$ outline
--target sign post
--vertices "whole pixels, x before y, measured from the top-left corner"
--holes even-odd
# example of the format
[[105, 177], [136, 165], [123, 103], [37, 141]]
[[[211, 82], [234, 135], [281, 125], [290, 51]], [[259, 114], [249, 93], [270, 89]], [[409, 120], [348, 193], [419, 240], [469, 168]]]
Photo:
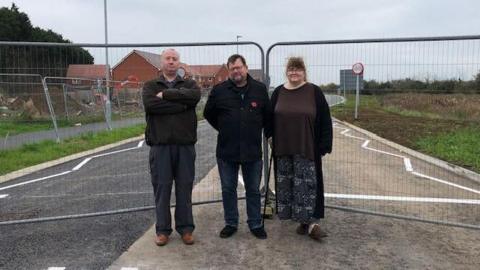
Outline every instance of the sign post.
[[364, 69], [364, 67], [362, 63], [358, 62], [353, 65], [352, 68], [353, 73], [356, 75], [356, 93], [355, 110], [355, 114], [354, 118], [357, 119], [358, 119], [358, 108], [360, 100], [359, 101], [360, 91], [360, 77], [363, 73]]

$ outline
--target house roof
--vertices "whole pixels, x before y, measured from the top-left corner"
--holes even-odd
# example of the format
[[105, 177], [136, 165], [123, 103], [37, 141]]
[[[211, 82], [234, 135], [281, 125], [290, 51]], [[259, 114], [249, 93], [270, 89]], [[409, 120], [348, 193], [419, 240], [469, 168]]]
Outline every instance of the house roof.
[[[133, 50], [119, 61], [113, 68], [114, 69], [124, 61], [132, 54], [136, 54], [143, 58], [154, 67], [158, 70], [160, 71], [161, 69], [161, 55], [155, 53], [138, 50]], [[188, 69], [187, 67], [188, 65], [184, 63], [180, 63], [180, 67], [182, 67], [186, 70]]]
[[199, 76], [215, 76], [220, 70], [224, 65], [189, 65], [188, 64], [187, 69], [192, 75]]
[[144, 58], [144, 59], [155, 67], [160, 70], [161, 68], [161, 55], [159, 54], [143, 51], [138, 50], [134, 50], [133, 52]]
[[106, 69], [106, 65], [88, 64], [70, 64], [68, 67], [67, 73], [67, 77], [78, 78], [90, 78], [94, 79], [105, 78]]

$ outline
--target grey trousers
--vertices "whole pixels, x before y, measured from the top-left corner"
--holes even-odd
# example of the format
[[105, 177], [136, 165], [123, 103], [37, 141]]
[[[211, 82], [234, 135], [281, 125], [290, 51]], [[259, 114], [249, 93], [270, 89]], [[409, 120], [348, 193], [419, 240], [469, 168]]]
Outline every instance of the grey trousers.
[[176, 199], [175, 216], [175, 228], [178, 233], [182, 235], [187, 232], [193, 232], [195, 227], [192, 212], [192, 192], [195, 173], [195, 169], [194, 164], [196, 155], [194, 145], [155, 145], [150, 148], [149, 159], [151, 178], [155, 198], [156, 210], [156, 231], [157, 235], [162, 234], [170, 235], [172, 233], [170, 205], [172, 185], [175, 181], [175, 195]]

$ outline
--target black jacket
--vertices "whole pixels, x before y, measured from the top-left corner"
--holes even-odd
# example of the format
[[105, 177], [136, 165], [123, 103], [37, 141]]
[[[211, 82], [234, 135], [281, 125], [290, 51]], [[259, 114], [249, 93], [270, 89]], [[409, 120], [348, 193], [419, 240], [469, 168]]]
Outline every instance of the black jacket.
[[[315, 85], [312, 86], [315, 88], [315, 93], [316, 115], [314, 127], [314, 132], [315, 150], [314, 148], [315, 158], [314, 162], [316, 170], [317, 186], [316, 207], [313, 216], [317, 218], [324, 218], [324, 190], [322, 166], [322, 156], [332, 151], [333, 135], [333, 129], [329, 106], [324, 95], [319, 87]], [[278, 86], [274, 91], [271, 98], [273, 111], [275, 107], [278, 99], [278, 92], [282, 86]], [[270, 129], [275, 130], [273, 125], [274, 121], [273, 118], [271, 122], [272, 128]], [[275, 180], [277, 178], [275, 170]], [[272, 137], [276, 137], [274, 133]]]
[[[241, 162], [256, 161], [261, 159], [262, 149], [262, 129], [266, 127], [271, 118], [271, 108], [266, 86], [262, 83], [255, 80], [248, 75], [247, 82], [247, 87], [243, 97], [238, 91], [232, 81], [228, 80], [214, 87], [210, 94], [204, 110], [204, 116], [209, 123], [218, 131], [216, 156], [219, 158], [229, 161]], [[272, 132], [265, 130], [267, 137]]]
[[[194, 144], [197, 139], [197, 120], [195, 108], [200, 99], [200, 91], [195, 81], [191, 80], [185, 80], [178, 76], [175, 81], [172, 89], [168, 87], [163, 75], [157, 79], [146, 82], [143, 89], [142, 95], [146, 116], [146, 120], [147, 124], [145, 132], [145, 137], [147, 145], [170, 144]], [[162, 99], [156, 96], [159, 92], [163, 92]]]

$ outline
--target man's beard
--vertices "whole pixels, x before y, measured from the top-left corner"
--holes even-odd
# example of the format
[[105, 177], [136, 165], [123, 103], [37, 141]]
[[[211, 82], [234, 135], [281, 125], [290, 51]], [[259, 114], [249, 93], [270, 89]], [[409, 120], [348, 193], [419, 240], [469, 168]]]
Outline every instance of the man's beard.
[[245, 78], [243, 76], [239, 75], [237, 76], [235, 76], [232, 78], [234, 82], [239, 83], [243, 82]]

